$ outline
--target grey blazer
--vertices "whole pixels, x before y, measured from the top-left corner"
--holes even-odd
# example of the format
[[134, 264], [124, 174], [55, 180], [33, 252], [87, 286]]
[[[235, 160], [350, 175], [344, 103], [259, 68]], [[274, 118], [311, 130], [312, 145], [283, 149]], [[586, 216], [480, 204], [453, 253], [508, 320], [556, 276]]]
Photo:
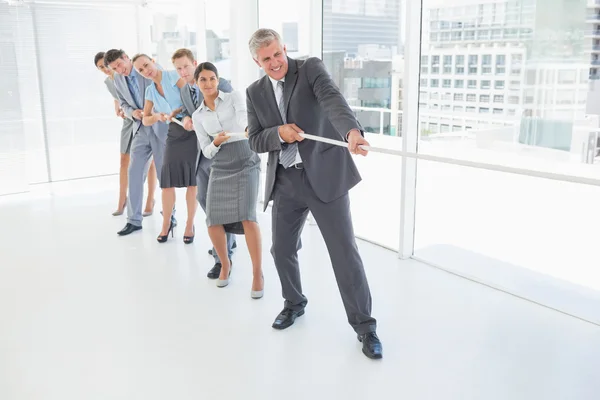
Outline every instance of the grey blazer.
[[[118, 99], [122, 109], [127, 117], [133, 120], [133, 134], [135, 135], [143, 125], [141, 120], [133, 118], [132, 114], [138, 108], [128, 87], [125, 77], [119, 74], [115, 74], [114, 77], [115, 88], [117, 89]], [[168, 125], [164, 123], [157, 123], [150, 127], [161, 139], [165, 140], [168, 129]], [[145, 78], [138, 74], [139, 78], [138, 81], [143, 101], [145, 102], [145, 94], [146, 88], [153, 82], [150, 80]], [[141, 108], [143, 111], [144, 104], [142, 104]]]
[[[329, 75], [320, 59], [312, 57], [305, 60], [296, 60], [288, 57], [288, 71], [285, 78], [284, 97], [287, 123], [294, 123], [306, 133], [332, 139], [345, 141], [347, 133], [354, 128], [363, 131], [346, 101]], [[310, 184], [320, 200], [327, 203], [339, 198], [360, 182], [361, 178], [350, 153], [347, 148], [310, 140], [305, 140], [298, 143], [298, 149]], [[249, 86], [247, 90], [247, 104], [249, 143], [251, 148], [258, 153], [269, 152], [265, 190], [265, 209], [272, 198], [281, 147], [278, 128], [283, 122], [278, 109], [271, 81], [265, 76]]]
[[[181, 98], [182, 102], [184, 106], [183, 115], [191, 117], [196, 110], [192, 98], [189, 88], [189, 85], [185, 85], [180, 88]], [[223, 78], [219, 78], [218, 90], [228, 93], [234, 91], [229, 81]], [[198, 103], [200, 104], [203, 100], [203, 96], [201, 92], [199, 94]]]
[[[120, 100], [118, 96], [117, 90], [115, 86], [115, 83], [111, 78], [107, 77], [104, 82], [107, 88], [111, 95], [116, 101], [120, 102]], [[134, 118], [128, 117], [125, 119], [132, 121], [133, 119]]]

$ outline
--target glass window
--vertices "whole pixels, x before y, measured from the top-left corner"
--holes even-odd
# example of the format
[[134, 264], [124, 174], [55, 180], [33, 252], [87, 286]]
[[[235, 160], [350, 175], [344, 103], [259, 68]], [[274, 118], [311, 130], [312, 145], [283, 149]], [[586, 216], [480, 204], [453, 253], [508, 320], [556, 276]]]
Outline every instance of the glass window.
[[[588, 5], [595, 2], [557, 0], [497, 1], [461, 2], [462, 9], [459, 13], [453, 4], [432, 0], [423, 0], [424, 16], [434, 6], [439, 12], [452, 11], [451, 21], [463, 22], [462, 42], [448, 43], [423, 42], [422, 49], [454, 57], [456, 72], [464, 56], [466, 73], [465, 103], [457, 92], [453, 97], [453, 111], [460, 104], [466, 106], [466, 112], [449, 121], [450, 126], [470, 127], [469, 134], [456, 141], [445, 138], [419, 142], [418, 152], [507, 166], [530, 171], [539, 171], [594, 178], [599, 178], [600, 153], [599, 142], [590, 132], [596, 130], [600, 119], [599, 90], [595, 81], [588, 82], [594, 59], [593, 46], [600, 46], [589, 34], [599, 24], [584, 21], [590, 16]], [[600, 225], [600, 189], [592, 186], [435, 163], [418, 163], [415, 256], [453, 271], [530, 298], [532, 287], [542, 287], [548, 297], [532, 299], [545, 304], [566, 298], [563, 303], [576, 308], [587, 295], [596, 296], [600, 290], [597, 248], [598, 236], [587, 228]], [[438, 115], [435, 110], [428, 110], [428, 118], [437, 118], [441, 125], [448, 114]], [[552, 224], [541, 223], [552, 214]], [[566, 311], [557, 302], [550, 306]]]
[[483, 55], [482, 58], [482, 73], [486, 74], [490, 74], [492, 71], [491, 65], [492, 61], [492, 56], [490, 55]]
[[[48, 181], [48, 174], [45, 142], [40, 108], [41, 98], [36, 79], [37, 69], [31, 58], [35, 42], [33, 34], [33, 17], [30, 7], [21, 7], [18, 13], [15, 6], [0, 3], [0, 24], [2, 28], [3, 39], [0, 43], [0, 121], [1, 142], [0, 153], [0, 195], [27, 192], [31, 183], [44, 182]], [[96, 103], [109, 105], [110, 97], [107, 92], [98, 91]], [[95, 79], [97, 89], [101, 88], [101, 74], [90, 69], [89, 75]], [[108, 114], [109, 108], [105, 107], [101, 109], [106, 118], [113, 114]], [[28, 104], [23, 104], [26, 98]]]
[[[309, 56], [316, 56], [311, 44], [311, 30], [315, 24], [311, 20], [311, 6], [302, 7], [301, 3], [290, 0], [258, 0], [259, 27], [264, 28], [270, 28], [275, 30], [280, 34], [285, 45], [289, 56], [293, 58], [305, 58]], [[220, 26], [220, 30], [224, 31], [229, 30], [228, 23], [223, 24], [220, 15], [228, 15], [224, 12], [230, 8], [223, 9], [221, 0], [207, 0], [214, 5], [213, 12], [206, 17], [211, 20], [211, 24], [217, 30], [216, 26]], [[334, 41], [327, 41], [323, 38], [323, 52], [338, 51], [342, 43]], [[333, 9], [338, 9], [340, 13], [353, 15], [355, 8], [351, 2], [333, 7]], [[347, 51], [358, 51], [356, 44]], [[324, 56], [324, 62], [329, 61]], [[359, 13], [364, 14], [364, 9]], [[224, 32], [223, 36], [228, 35]], [[225, 3], [228, 4], [230, 0]]]
[[[109, 7], [97, 5], [36, 4], [33, 23], [36, 29], [39, 63], [42, 67], [40, 84], [42, 88], [39, 99], [27, 99], [33, 103], [44, 104], [44, 117], [36, 112], [32, 115], [45, 120], [49, 159], [49, 175], [52, 180], [63, 180], [112, 174], [118, 171], [118, 158], [120, 134], [123, 121], [115, 115], [113, 99], [103, 82], [106, 76], [92, 66], [93, 58], [98, 51], [106, 51], [117, 44], [129, 52], [131, 58], [137, 51], [137, 28], [126, 15], [135, 13], [135, 7], [128, 5]], [[100, 35], [97, 27], [105, 27], [106, 20], [118, 26], [118, 30], [104, 28]], [[28, 63], [35, 63], [34, 47], [28, 47]], [[155, 46], [146, 50], [156, 56]], [[23, 35], [34, 35], [32, 29]], [[65, 27], [77, 34], [68, 34]], [[29, 79], [38, 79], [32, 74]], [[174, 27], [173, 31], [181, 32]]]
[[[344, 88], [342, 92], [366, 133], [366, 137], [372, 145], [393, 148], [401, 142], [403, 85], [405, 62], [403, 55], [402, 29], [405, 25], [400, 1], [350, 1], [336, 0], [334, 8], [330, 8], [331, 1], [324, 1], [322, 13], [323, 17], [323, 60], [334, 82], [342, 82], [344, 77], [358, 78], [363, 83], [354, 91]], [[400, 219], [399, 208], [390, 214], [385, 208], [367, 212], [361, 204], [375, 204], [383, 198], [394, 203], [400, 203], [400, 180], [395, 181], [389, 185], [381, 185], [379, 176], [368, 171], [381, 171], [398, 162], [395, 156], [371, 153], [368, 157], [353, 157], [364, 180], [350, 192], [354, 225], [357, 236], [383, 245], [390, 248], [398, 248]], [[269, 0], [270, 7], [264, 9], [265, 15], [269, 9], [281, 9], [273, 19], [298, 23], [299, 30], [298, 37], [300, 41], [310, 39], [321, 27], [310, 28], [310, 15], [303, 10], [309, 2], [286, 0]], [[421, 99], [424, 103], [435, 97], [434, 89], [440, 86], [439, 79], [430, 79], [426, 76], [440, 74], [440, 55], [422, 52], [421, 59]], [[373, 224], [373, 217], [391, 221], [384, 229]], [[433, 41], [438, 40], [438, 35], [432, 32], [429, 38]], [[434, 29], [438, 27], [437, 23], [431, 24], [427, 26]], [[427, 106], [434, 108], [433, 103]]]

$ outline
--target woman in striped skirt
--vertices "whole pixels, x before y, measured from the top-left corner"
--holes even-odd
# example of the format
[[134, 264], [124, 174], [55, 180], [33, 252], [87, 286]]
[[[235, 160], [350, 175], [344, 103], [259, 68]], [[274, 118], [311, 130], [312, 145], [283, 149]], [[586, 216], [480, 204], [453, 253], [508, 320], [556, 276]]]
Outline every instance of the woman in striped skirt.
[[261, 247], [261, 235], [257, 220], [256, 211], [260, 173], [260, 157], [250, 149], [245, 132], [247, 125], [247, 114], [244, 100], [239, 92], [224, 93], [218, 90], [219, 77], [216, 67], [207, 61], [198, 65], [194, 78], [204, 97], [204, 101], [192, 116], [194, 128], [196, 132], [201, 150], [207, 159], [213, 159], [208, 187], [206, 212], [209, 236], [222, 264], [221, 272], [217, 284], [218, 288], [228, 286], [232, 261], [228, 259], [225, 233], [244, 234], [253, 265], [253, 280], [251, 294], [252, 298], [262, 298], [264, 291], [264, 281], [262, 272]]

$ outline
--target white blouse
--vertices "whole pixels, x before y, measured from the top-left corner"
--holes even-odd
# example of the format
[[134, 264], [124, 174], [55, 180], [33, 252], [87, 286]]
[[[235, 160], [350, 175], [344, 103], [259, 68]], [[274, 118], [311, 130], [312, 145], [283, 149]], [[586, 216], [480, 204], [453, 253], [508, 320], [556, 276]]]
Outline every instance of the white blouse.
[[[215, 101], [215, 112], [207, 107], [204, 101], [196, 111], [192, 115], [193, 124], [199, 143], [200, 148], [206, 158], [210, 159], [214, 157], [221, 147], [229, 143], [241, 140], [248, 140], [243, 134], [247, 126], [247, 114], [245, 102], [241, 94], [236, 91], [229, 93], [220, 91]], [[240, 134], [231, 136], [228, 141], [224, 142], [218, 147], [214, 145], [213, 141], [215, 136], [224, 131], [226, 132]]]

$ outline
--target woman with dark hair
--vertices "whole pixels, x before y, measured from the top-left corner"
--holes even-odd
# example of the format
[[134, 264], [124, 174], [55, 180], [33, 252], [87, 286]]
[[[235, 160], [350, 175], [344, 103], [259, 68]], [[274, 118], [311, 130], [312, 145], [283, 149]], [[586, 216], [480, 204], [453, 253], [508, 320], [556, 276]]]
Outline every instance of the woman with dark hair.
[[151, 58], [144, 54], [138, 54], [132, 60], [134, 66], [140, 75], [153, 81], [146, 89], [142, 123], [147, 126], [155, 124], [168, 124], [168, 131], [162, 167], [160, 184], [162, 191], [163, 224], [161, 232], [157, 239], [160, 244], [166, 242], [175, 225], [172, 216], [173, 209], [175, 204], [175, 188], [186, 188], [186, 201], [188, 214], [186, 226], [183, 238], [184, 243], [189, 244], [193, 243], [195, 234], [194, 229], [194, 220], [197, 208], [196, 196], [197, 192], [196, 171], [198, 148], [195, 132], [185, 130], [181, 125], [171, 121], [172, 117], [180, 122], [183, 118], [183, 107], [180, 90], [186, 83], [175, 70], [167, 71], [162, 70]]
[[205, 99], [192, 116], [200, 147], [205, 157], [213, 159], [207, 195], [206, 215], [209, 235], [222, 264], [221, 272], [217, 284], [218, 288], [228, 286], [232, 261], [228, 258], [225, 233], [244, 234], [253, 265], [253, 278], [251, 297], [257, 299], [264, 296], [264, 281], [262, 271], [262, 250], [260, 229], [257, 222], [256, 210], [260, 171], [260, 157], [250, 149], [245, 132], [247, 125], [247, 113], [244, 100], [239, 92], [224, 93], [218, 90], [219, 78], [217, 68], [209, 62], [198, 64], [194, 78]]
[[[133, 136], [133, 121], [125, 116], [121, 108], [116, 88], [114, 82], [114, 71], [107, 67], [104, 62], [105, 52], [98, 52], [94, 58], [94, 63], [97, 68], [107, 76], [104, 82], [113, 98], [115, 111], [116, 116], [123, 119], [123, 125], [121, 130], [120, 151], [120, 174], [119, 172], [120, 184], [119, 197], [117, 210], [111, 215], [115, 216], [119, 216], [123, 214], [127, 203], [128, 169], [130, 158], [130, 149]], [[154, 196], [156, 187], [157, 177], [153, 160], [149, 168], [147, 180], [148, 180], [148, 196], [143, 216], [148, 216], [152, 215], [155, 201]]]

